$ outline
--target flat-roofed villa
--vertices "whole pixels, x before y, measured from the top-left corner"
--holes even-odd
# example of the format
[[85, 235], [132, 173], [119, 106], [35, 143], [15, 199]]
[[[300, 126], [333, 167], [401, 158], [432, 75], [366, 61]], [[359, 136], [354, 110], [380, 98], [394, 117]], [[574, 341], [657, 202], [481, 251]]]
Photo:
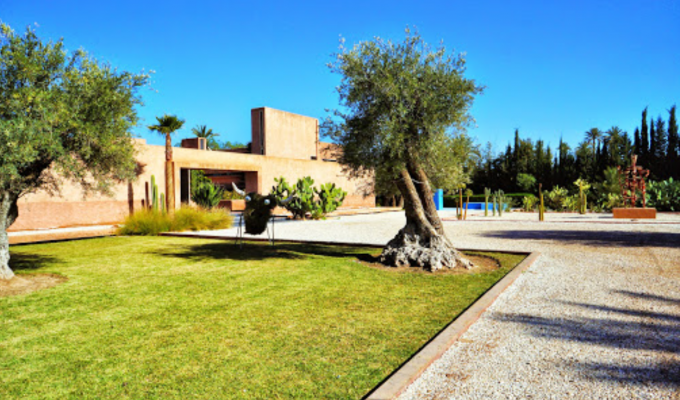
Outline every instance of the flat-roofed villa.
[[[203, 170], [216, 185], [231, 186], [232, 182], [248, 192], [269, 193], [275, 184], [274, 179], [283, 176], [289, 182], [295, 183], [299, 177], [309, 176], [315, 180], [315, 185], [332, 182], [347, 192], [342, 208], [375, 207], [372, 177], [353, 179], [348, 176], [334, 158], [337, 150], [333, 144], [320, 141], [318, 119], [266, 107], [251, 109], [251, 149], [225, 150], [208, 150], [204, 138], [184, 139], [180, 148], [173, 148], [173, 168], [175, 187], [175, 203], [178, 207], [183, 203], [190, 202], [190, 170]], [[19, 200], [19, 217], [9, 230], [16, 231], [119, 223], [130, 213], [148, 206], [150, 199], [150, 184], [152, 175], [160, 191], [164, 191], [165, 183], [164, 169], [165, 161], [165, 146], [150, 145], [143, 139], [134, 139], [138, 150], [137, 160], [140, 166], [141, 173], [135, 181], [115, 185], [112, 197], [97, 194], [85, 196], [79, 185], [68, 181], [62, 182], [60, 193], [50, 193], [43, 190], [26, 195]]]

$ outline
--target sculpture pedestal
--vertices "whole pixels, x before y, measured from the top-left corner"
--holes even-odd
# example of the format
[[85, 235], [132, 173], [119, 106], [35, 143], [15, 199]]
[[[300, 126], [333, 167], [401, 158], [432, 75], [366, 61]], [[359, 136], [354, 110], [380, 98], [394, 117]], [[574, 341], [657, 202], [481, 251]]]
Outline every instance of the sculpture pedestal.
[[656, 219], [656, 208], [613, 208], [613, 218], [634, 219]]

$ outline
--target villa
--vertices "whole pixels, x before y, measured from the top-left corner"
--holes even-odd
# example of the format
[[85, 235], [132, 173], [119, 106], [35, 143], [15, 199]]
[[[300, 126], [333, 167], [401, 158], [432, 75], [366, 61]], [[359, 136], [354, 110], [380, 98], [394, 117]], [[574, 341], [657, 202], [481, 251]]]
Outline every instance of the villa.
[[[332, 182], [348, 193], [343, 204], [343, 208], [375, 207], [372, 177], [350, 179], [333, 157], [337, 151], [333, 144], [320, 141], [318, 119], [265, 107], [251, 109], [251, 149], [209, 151], [203, 138], [184, 139], [181, 148], [173, 148], [173, 168], [175, 187], [175, 203], [178, 207], [183, 203], [190, 202], [190, 170], [204, 170], [215, 184], [229, 187], [232, 182], [248, 192], [268, 193], [275, 184], [274, 178], [285, 177], [288, 182], [295, 183], [299, 177], [310, 176], [318, 184]], [[147, 144], [145, 139], [134, 139], [138, 152], [137, 157], [140, 173], [135, 181], [116, 185], [112, 191], [112, 196], [98, 195], [85, 195], [79, 185], [68, 181], [62, 182], [60, 192], [54, 193], [42, 190], [22, 197], [19, 201], [19, 217], [9, 231], [32, 230], [89, 225], [102, 225], [119, 223], [130, 213], [149, 206], [152, 175], [160, 191], [164, 193], [165, 181], [164, 173], [165, 155], [165, 146]]]

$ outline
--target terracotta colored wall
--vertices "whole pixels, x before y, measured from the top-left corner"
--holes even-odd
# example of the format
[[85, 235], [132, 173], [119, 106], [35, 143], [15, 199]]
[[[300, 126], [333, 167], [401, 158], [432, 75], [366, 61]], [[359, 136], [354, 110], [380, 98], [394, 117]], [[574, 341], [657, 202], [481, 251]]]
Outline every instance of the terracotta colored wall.
[[[54, 196], [43, 191], [28, 195], [19, 200], [19, 217], [9, 230], [13, 231], [54, 228], [70, 226], [107, 224], [120, 222], [129, 212], [131, 208], [138, 209], [147, 203], [146, 192], [150, 184], [151, 175], [155, 175], [156, 182], [161, 192], [165, 192], [164, 169], [164, 146], [146, 145], [144, 140], [138, 140], [138, 152], [137, 159], [144, 164], [143, 173], [131, 185], [123, 184], [113, 187], [113, 196], [93, 195], [85, 197], [79, 186], [70, 182], [64, 182], [60, 194]], [[372, 179], [350, 180], [342, 173], [338, 163], [307, 159], [294, 159], [270, 156], [178, 148], [173, 148], [176, 204], [180, 206], [180, 168], [197, 169], [238, 170], [246, 172], [246, 191], [269, 192], [275, 183], [273, 179], [282, 175], [290, 182], [294, 182], [300, 177], [311, 176], [317, 185], [328, 182], [334, 182], [349, 193], [342, 207], [375, 207], [375, 199], [373, 195], [366, 197], [362, 195], [367, 192], [372, 193]], [[308, 152], [313, 146], [306, 146]]]
[[[253, 115], [252, 123], [253, 127], [253, 131], [259, 130], [259, 110], [264, 110], [264, 140], [265, 150], [264, 155], [274, 157], [294, 159], [309, 160], [317, 156], [318, 128], [318, 119], [265, 107], [257, 110], [257, 116]], [[256, 150], [253, 153], [259, 154]]]

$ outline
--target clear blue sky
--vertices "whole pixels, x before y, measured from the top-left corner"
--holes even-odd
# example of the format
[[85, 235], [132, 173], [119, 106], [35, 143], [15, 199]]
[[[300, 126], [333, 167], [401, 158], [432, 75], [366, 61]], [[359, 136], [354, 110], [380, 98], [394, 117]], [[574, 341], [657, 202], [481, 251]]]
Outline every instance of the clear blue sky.
[[[641, 109], [649, 105], [650, 115], [667, 117], [667, 108], [680, 101], [680, 2], [673, 0], [635, 1], [345, 1], [339, 2], [131, 1], [63, 1], [0, 0], [0, 19], [18, 31], [37, 22], [39, 35], [45, 39], [64, 38], [68, 49], [84, 48], [100, 59], [129, 71], [154, 70], [152, 89], [142, 91], [145, 104], [139, 111], [145, 125], [155, 122], [154, 117], [168, 112], [186, 119], [187, 124], [177, 137], [189, 137], [191, 127], [204, 123], [221, 134], [219, 140], [250, 141], [250, 108], [266, 106], [319, 118], [326, 116], [325, 109], [339, 106], [334, 88], [340, 80], [326, 68], [342, 34], [349, 44], [379, 36], [401, 41], [406, 25], [415, 25], [428, 43], [437, 44], [441, 39], [449, 49], [467, 52], [468, 67], [467, 76], [488, 87], [471, 109], [478, 125], [469, 131], [481, 145], [490, 140], [499, 151], [511, 140], [516, 127], [523, 137], [541, 138], [555, 147], [561, 134], [572, 146], [582, 140], [585, 131], [593, 126], [605, 130], [615, 124], [631, 133], [639, 123]], [[158, 145], [163, 141], [140, 126], [136, 133]]]

